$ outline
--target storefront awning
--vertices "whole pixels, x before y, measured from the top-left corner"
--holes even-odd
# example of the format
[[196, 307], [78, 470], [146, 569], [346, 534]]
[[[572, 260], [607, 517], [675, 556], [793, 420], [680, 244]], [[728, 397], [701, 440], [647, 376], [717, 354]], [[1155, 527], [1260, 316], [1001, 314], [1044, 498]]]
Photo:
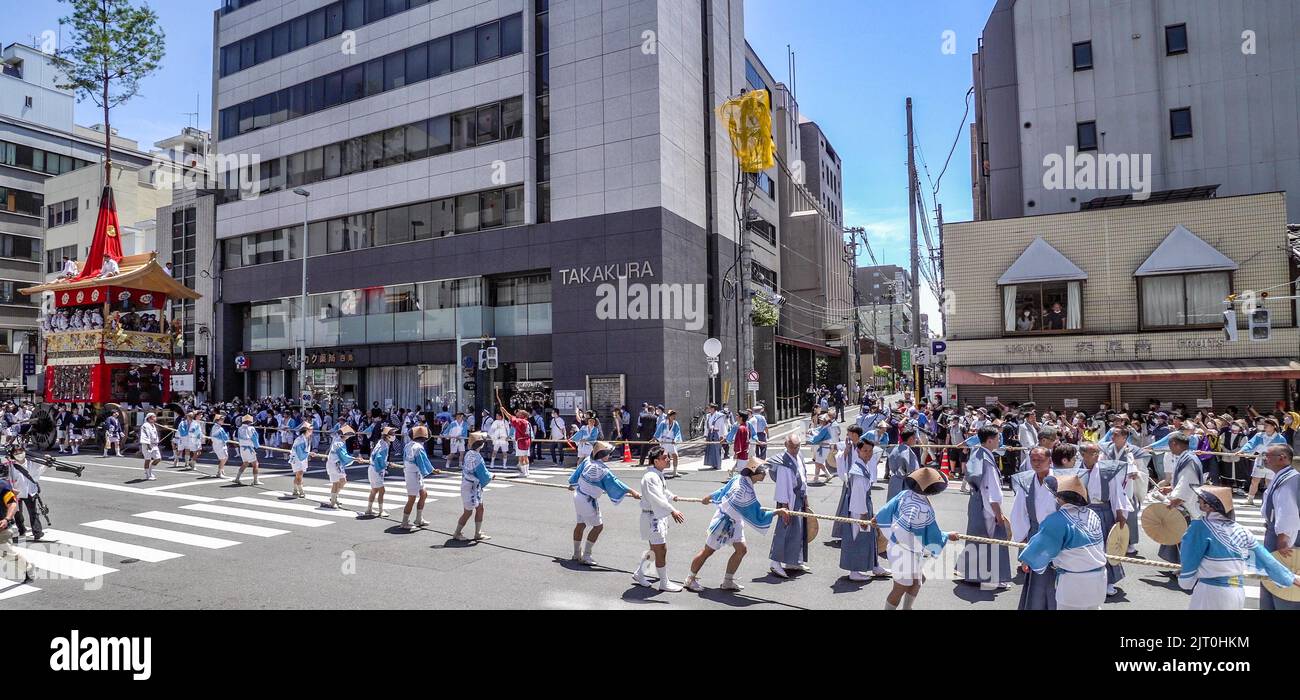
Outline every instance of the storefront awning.
[[1103, 382], [1192, 381], [1257, 379], [1272, 380], [1300, 378], [1300, 362], [1284, 358], [1253, 358], [1205, 360], [1112, 362], [1102, 363], [1060, 363], [1011, 365], [949, 366], [949, 380], [951, 384], [992, 386], [1034, 384], [1094, 384]]
[[817, 354], [826, 355], [832, 357], [838, 357], [843, 354], [840, 349], [834, 348], [828, 346], [777, 335], [775, 339], [778, 344], [793, 346], [810, 350]]

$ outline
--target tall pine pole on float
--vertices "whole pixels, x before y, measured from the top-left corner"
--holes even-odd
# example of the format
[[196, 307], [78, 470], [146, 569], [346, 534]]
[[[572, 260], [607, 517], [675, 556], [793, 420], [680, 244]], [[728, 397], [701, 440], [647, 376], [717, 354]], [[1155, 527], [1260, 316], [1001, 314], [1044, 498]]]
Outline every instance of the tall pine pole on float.
[[[106, 210], [112, 210], [111, 173], [111, 109], [126, 102], [139, 93], [140, 81], [158, 70], [165, 52], [165, 37], [155, 12], [146, 4], [136, 7], [128, 0], [59, 0], [69, 5], [71, 13], [58, 21], [71, 30], [67, 45], [58, 47], [53, 58], [54, 63], [65, 79], [56, 87], [74, 91], [79, 102], [88, 98], [103, 110], [104, 156], [104, 187], [101, 199], [101, 219]], [[82, 271], [81, 279], [98, 273], [105, 250], [98, 232], [107, 229], [97, 224], [97, 234]], [[119, 260], [122, 256], [119, 238], [108, 252]], [[109, 238], [117, 239], [116, 223]]]

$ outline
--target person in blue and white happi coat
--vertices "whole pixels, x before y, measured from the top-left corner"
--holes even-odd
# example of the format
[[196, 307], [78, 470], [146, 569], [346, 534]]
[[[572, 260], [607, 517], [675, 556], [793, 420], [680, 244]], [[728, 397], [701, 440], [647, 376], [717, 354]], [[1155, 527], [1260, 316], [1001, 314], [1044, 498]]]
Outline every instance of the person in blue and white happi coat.
[[704, 419], [706, 442], [703, 461], [704, 469], [720, 469], [722, 458], [722, 447], [721, 442], [725, 436], [729, 421], [724, 413], [719, 411], [716, 403], [710, 403], [707, 409]]
[[203, 451], [203, 445], [205, 441], [203, 421], [199, 419], [198, 411], [189, 411], [186, 419], [189, 425], [187, 439], [182, 443], [185, 454], [186, 470], [192, 470], [196, 468], [196, 461]]
[[1273, 472], [1266, 467], [1263, 453], [1266, 448], [1274, 444], [1288, 445], [1284, 435], [1278, 431], [1278, 422], [1272, 418], [1266, 418], [1262, 421], [1263, 429], [1250, 438], [1238, 451], [1239, 454], [1256, 454], [1257, 456], [1252, 467], [1250, 485], [1249, 483], [1247, 505], [1255, 506], [1255, 497], [1261, 480], [1266, 481], [1272, 478]]
[[173, 468], [178, 467], [183, 459], [185, 463], [185, 469], [189, 470], [189, 460], [188, 456], [190, 444], [191, 417], [193, 412], [181, 415], [177, 420], [172, 434]]
[[642, 540], [646, 540], [650, 548], [644, 551], [633, 576], [634, 584], [649, 588], [652, 581], [646, 576], [648, 566], [653, 560], [658, 576], [658, 590], [666, 592], [680, 592], [683, 587], [671, 581], [667, 563], [667, 544], [666, 540], [669, 522], [685, 523], [685, 516], [672, 505], [680, 499], [666, 487], [662, 474], [668, 465], [667, 453], [660, 447], [654, 446], [648, 454], [649, 466], [643, 474], [641, 482], [641, 515], [640, 528]]
[[332, 440], [326, 453], [326, 466], [327, 476], [331, 483], [331, 490], [330, 501], [327, 507], [337, 509], [344, 509], [338, 502], [338, 497], [347, 482], [346, 471], [355, 461], [347, 447], [346, 442], [351, 436], [355, 435], [355, 431], [350, 425], [340, 422], [338, 429], [332, 433]]
[[[1117, 523], [1123, 523], [1126, 527], [1130, 506], [1126, 485], [1130, 478], [1129, 463], [1118, 461], [1099, 461], [1102, 451], [1099, 445], [1087, 441], [1080, 448], [1081, 464], [1077, 474], [1084, 484], [1088, 494], [1088, 507], [1094, 510], [1101, 519], [1103, 531], [1107, 536]], [[1124, 578], [1125, 573], [1121, 564], [1107, 562], [1107, 596], [1117, 595], [1116, 583]]]
[[[877, 451], [872, 437], [865, 437], [852, 444], [846, 444], [846, 451], [851, 453], [851, 462], [845, 480], [845, 488], [848, 493], [847, 517], [857, 520], [869, 520], [875, 517], [871, 496], [871, 490], [881, 452]], [[891, 573], [880, 565], [875, 528], [863, 526], [857, 523], [835, 523], [846, 525], [847, 529], [841, 541], [839, 567], [848, 572], [848, 578], [853, 581], [868, 581], [875, 577], [887, 577]], [[852, 436], [859, 428], [853, 425], [849, 430]]]
[[[400, 527], [407, 531], [430, 525], [422, 516], [428, 493], [423, 484], [423, 478], [439, 472], [433, 466], [428, 456], [425, 444], [430, 435], [428, 427], [424, 425], [417, 425], [411, 428], [410, 439], [405, 446], [403, 458], [404, 463], [403, 472], [407, 498]], [[416, 513], [412, 522], [412, 512], [413, 508]]]
[[708, 527], [708, 535], [704, 547], [693, 559], [685, 587], [695, 593], [705, 590], [699, 579], [699, 573], [706, 561], [718, 550], [731, 544], [733, 552], [726, 565], [721, 590], [739, 591], [745, 588], [733, 579], [747, 551], [745, 532], [747, 525], [765, 533], [778, 514], [784, 522], [792, 519], [786, 509], [765, 509], [758, 501], [754, 486], [766, 478], [768, 467], [761, 458], [753, 457], [738, 473], [716, 491], [700, 499], [700, 503], [717, 505], [717, 509]]
[[[821, 484], [829, 481], [831, 473], [826, 463], [831, 459], [834, 452], [836, 437], [832, 430], [833, 420], [833, 413], [827, 413], [818, 418], [816, 424], [808, 431], [807, 442], [813, 452], [814, 480]], [[827, 476], [823, 481], [822, 477], [823, 471]]]
[[241, 479], [244, 472], [247, 468], [252, 467], [254, 486], [260, 485], [259, 474], [258, 450], [261, 446], [259, 433], [253, 423], [253, 416], [246, 414], [241, 419], [241, 424], [236, 433], [236, 439], [238, 443], [241, 465], [233, 483], [241, 486]]
[[767, 455], [768, 429], [768, 423], [766, 419], [763, 406], [757, 405], [751, 409], [748, 421], [749, 437], [752, 446], [751, 453], [759, 459], [766, 459]]
[[915, 470], [905, 478], [905, 488], [882, 507], [872, 522], [886, 534], [888, 559], [893, 578], [893, 587], [886, 600], [886, 609], [912, 609], [924, 580], [923, 569], [925, 559], [938, 556], [948, 541], [956, 541], [960, 535], [955, 532], [944, 533], [938, 526], [935, 513], [928, 497], [943, 492], [948, 483], [946, 476], [936, 468], [924, 467]]
[[217, 459], [217, 478], [225, 478], [225, 466], [229, 458], [229, 445], [231, 438], [222, 424], [225, 417], [223, 413], [217, 413], [212, 416], [211, 426], [205, 439], [210, 442], [214, 455]]
[[105, 432], [105, 440], [103, 450], [103, 457], [107, 457], [111, 448], [117, 457], [122, 457], [121, 446], [124, 433], [123, 423], [118, 410], [113, 410], [106, 419], [103, 427]]
[[465, 452], [461, 467], [461, 484], [460, 489], [463, 511], [458, 520], [453, 539], [460, 541], [468, 541], [472, 539], [463, 535], [463, 529], [472, 515], [474, 519], [474, 541], [488, 541], [492, 537], [481, 530], [485, 512], [483, 498], [484, 490], [493, 478], [486, 467], [479, 449], [488, 436], [481, 432], [469, 433], [469, 450]]
[[864, 435], [869, 431], [873, 430], [876, 426], [884, 421], [886, 417], [876, 404], [872, 404], [869, 408], [864, 406], [856, 420], [856, 424]]
[[[1003, 496], [995, 452], [1002, 433], [996, 427], [986, 426], [979, 429], [975, 436], [980, 442], [971, 452], [967, 463], [965, 481], [970, 484], [967, 518], [967, 534], [979, 537], [1006, 540], [1011, 525], [1003, 511]], [[967, 542], [957, 566], [957, 576], [968, 584], [977, 584], [986, 590], [1007, 589], [1011, 578], [1009, 551], [1004, 546]]]
[[[841, 477], [842, 489], [835, 515], [839, 517], [849, 517], [850, 481], [849, 473], [853, 465], [857, 452], [857, 445], [863, 438], [863, 429], [856, 424], [849, 427], [846, 432], [847, 437], [835, 456], [837, 474]], [[850, 532], [851, 524], [837, 521], [832, 524], [831, 542], [842, 541]], [[874, 446], [879, 444], [877, 440], [873, 434], [868, 438]], [[873, 483], [876, 475], [874, 471], [869, 476]], [[871, 468], [877, 468], [874, 460]]]
[[[1300, 537], [1300, 474], [1294, 469], [1294, 450], [1288, 445], [1275, 444], [1268, 447], [1264, 453], [1267, 468], [1275, 474], [1263, 496], [1261, 514], [1265, 522], [1263, 545], [1269, 552], [1290, 553]], [[1300, 602], [1282, 600], [1263, 587], [1260, 593], [1260, 610], [1300, 610]]]
[[[304, 421], [299, 428], [299, 434], [292, 444], [288, 460], [293, 474], [293, 495], [299, 498], [306, 498], [303, 482], [303, 476], [308, 467], [310, 456], [310, 446], [313, 441], [313, 434], [314, 430], [311, 423]], [[218, 428], [214, 427], [214, 431]]]
[[1245, 603], [1245, 574], [1249, 568], [1264, 571], [1275, 584], [1282, 587], [1300, 586], [1300, 579], [1273, 556], [1265, 545], [1257, 541], [1252, 533], [1235, 521], [1231, 487], [1207, 486], [1194, 488], [1202, 516], [1190, 524], [1180, 543], [1181, 565], [1179, 584], [1185, 590], [1192, 590], [1189, 610], [1242, 610]]
[[1070, 475], [1060, 476], [1048, 475], [1045, 486], [1054, 494], [1059, 509], [1046, 518], [1019, 557], [1023, 565], [1042, 575], [1050, 566], [1057, 572], [1052, 610], [1099, 610], [1106, 597], [1106, 570], [1105, 537], [1100, 516], [1088, 506], [1087, 490], [1079, 476]]
[[[1014, 500], [1011, 512], [1011, 540], [1018, 542], [1028, 542], [1039, 530], [1043, 521], [1058, 509], [1058, 502], [1045, 481], [1051, 475], [1052, 462], [1049, 450], [1042, 447], [1035, 447], [1028, 451], [1031, 470], [1026, 472], [1018, 472], [1012, 475], [1011, 484]], [[1050, 568], [1039, 574], [1028, 567], [1021, 566], [1024, 576], [1018, 606], [1019, 610], [1051, 610], [1055, 604], [1055, 591], [1056, 571]]]
[[[603, 441], [595, 443], [590, 457], [579, 462], [568, 481], [570, 490], [574, 491], [573, 499], [576, 513], [576, 523], [573, 533], [573, 560], [589, 566], [596, 564], [591, 555], [594, 545], [603, 529], [603, 523], [599, 502], [600, 496], [605, 495], [617, 506], [626, 495], [640, 500], [640, 494], [620, 480], [603, 462], [612, 452], [613, 446]], [[584, 543], [583, 534], [587, 527], [591, 528]]]
[[396, 438], [396, 429], [390, 426], [383, 428], [370, 452], [370, 467], [367, 472], [370, 489], [365, 516], [376, 516], [373, 509], [374, 501], [378, 500], [378, 512], [377, 517], [388, 517], [389, 513], [384, 510], [385, 486], [385, 480], [389, 466], [388, 461], [392, 445]]
[[889, 453], [886, 464], [888, 481], [887, 494], [887, 500], [891, 499], [904, 490], [907, 475], [920, 468], [919, 460], [913, 448], [917, 443], [916, 430], [904, 429], [899, 432], [899, 444]]
[[593, 447], [600, 437], [597, 419], [593, 416], [586, 419], [580, 424], [576, 424], [575, 430], [570, 439], [575, 445], [577, 453], [577, 460], [579, 464], [588, 459], [591, 455]]
[[466, 438], [471, 430], [466, 422], [464, 412], [457, 410], [452, 420], [443, 424], [440, 437], [447, 440], [450, 452], [447, 456], [446, 465], [450, 470], [453, 461], [462, 460], [465, 454], [466, 446]]
[[[800, 455], [801, 440], [796, 434], [785, 439], [785, 452], [770, 458], [767, 463], [775, 484], [775, 500], [778, 508], [784, 508], [794, 512], [813, 512], [808, 503], [806, 477]], [[807, 524], [802, 516], [779, 521], [774, 530], [769, 554], [771, 574], [782, 579], [788, 578], [787, 569], [808, 573], [812, 570], [808, 567]]]
[[664, 450], [669, 457], [672, 470], [665, 478], [675, 478], [678, 473], [678, 447], [683, 440], [681, 427], [676, 418], [677, 414], [676, 410], [670, 410], [665, 413], [666, 420], [658, 426], [654, 438]]

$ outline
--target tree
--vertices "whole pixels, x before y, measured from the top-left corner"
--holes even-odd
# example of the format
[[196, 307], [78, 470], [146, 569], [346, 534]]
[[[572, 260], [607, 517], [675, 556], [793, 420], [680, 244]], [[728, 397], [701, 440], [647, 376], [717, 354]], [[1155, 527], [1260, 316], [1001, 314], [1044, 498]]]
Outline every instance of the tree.
[[776, 326], [779, 320], [779, 311], [777, 307], [765, 299], [761, 296], [756, 296], [753, 298], [751, 318], [753, 325], [757, 327], [767, 327]]
[[107, 184], [111, 175], [111, 142], [110, 109], [128, 101], [138, 93], [140, 80], [157, 71], [165, 52], [165, 37], [155, 12], [147, 5], [136, 8], [129, 0], [59, 0], [70, 5], [71, 14], [60, 19], [60, 24], [71, 28], [71, 34], [66, 49], [59, 47], [53, 61], [67, 80], [57, 87], [75, 91], [79, 102], [88, 98], [103, 110], [105, 174]]

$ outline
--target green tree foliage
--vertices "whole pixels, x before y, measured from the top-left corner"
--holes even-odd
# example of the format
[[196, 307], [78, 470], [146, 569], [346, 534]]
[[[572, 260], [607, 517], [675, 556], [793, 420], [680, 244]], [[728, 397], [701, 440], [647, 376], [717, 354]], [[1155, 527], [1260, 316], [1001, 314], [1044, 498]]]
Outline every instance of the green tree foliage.
[[751, 319], [754, 326], [759, 327], [771, 327], [776, 326], [779, 320], [779, 311], [777, 307], [759, 295], [753, 298], [753, 306], [751, 315]]

